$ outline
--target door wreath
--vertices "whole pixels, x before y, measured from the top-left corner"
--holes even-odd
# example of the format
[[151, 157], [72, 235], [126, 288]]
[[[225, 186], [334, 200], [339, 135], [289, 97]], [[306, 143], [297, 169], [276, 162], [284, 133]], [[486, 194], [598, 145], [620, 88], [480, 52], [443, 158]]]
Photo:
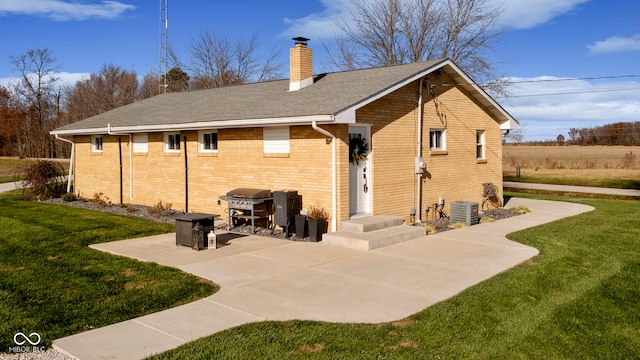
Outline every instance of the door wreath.
[[350, 163], [358, 165], [360, 161], [364, 161], [366, 159], [367, 153], [369, 149], [368, 144], [364, 138], [360, 137], [353, 137], [349, 140], [350, 158]]

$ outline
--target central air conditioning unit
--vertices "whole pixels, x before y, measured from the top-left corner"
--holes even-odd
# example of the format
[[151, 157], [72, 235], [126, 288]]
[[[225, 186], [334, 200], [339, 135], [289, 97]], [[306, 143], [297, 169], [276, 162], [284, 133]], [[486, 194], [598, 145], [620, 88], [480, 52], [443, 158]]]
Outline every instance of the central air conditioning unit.
[[478, 214], [478, 203], [469, 201], [453, 201], [450, 206], [450, 223], [463, 222], [469, 226], [477, 224], [479, 219]]

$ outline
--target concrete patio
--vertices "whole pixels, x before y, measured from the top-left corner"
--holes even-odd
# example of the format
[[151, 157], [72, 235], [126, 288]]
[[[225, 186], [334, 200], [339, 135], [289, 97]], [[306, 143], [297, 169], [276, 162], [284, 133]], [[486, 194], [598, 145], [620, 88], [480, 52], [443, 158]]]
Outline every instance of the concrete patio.
[[186, 305], [101, 328], [58, 339], [53, 342], [54, 348], [81, 359], [137, 359], [174, 348], [186, 342], [246, 323], [267, 320], [305, 319], [335, 322], [379, 323], [401, 319], [455, 295], [463, 290], [525, 261], [539, 253], [536, 249], [505, 239], [508, 233], [592, 210], [589, 206], [578, 204], [513, 198], [506, 207], [523, 205], [531, 209], [531, 213], [494, 222], [423, 237], [369, 251], [363, 251], [317, 243], [308, 243], [253, 236], [225, 235], [227, 244], [216, 250], [193, 251], [189, 247], [175, 247], [175, 234], [171, 234], [100, 244], [92, 247], [99, 250], [174, 267], [221, 284], [221, 290], [216, 294]]

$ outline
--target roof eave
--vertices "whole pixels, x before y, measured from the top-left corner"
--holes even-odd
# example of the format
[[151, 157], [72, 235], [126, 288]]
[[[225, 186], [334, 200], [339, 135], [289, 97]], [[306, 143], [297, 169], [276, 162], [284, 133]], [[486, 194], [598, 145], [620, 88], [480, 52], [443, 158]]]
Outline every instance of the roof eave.
[[418, 80], [423, 77], [443, 66], [451, 60], [445, 59], [411, 76], [400, 81], [395, 84], [354, 104], [337, 112], [336, 116], [337, 118], [336, 122], [341, 123], [355, 123], [355, 111], [389, 94], [401, 88], [414, 81]]
[[436, 70], [444, 67], [448, 65], [467, 83], [473, 88], [472, 95], [481, 103], [491, 108], [490, 111], [496, 118], [500, 124], [501, 130], [516, 130], [520, 128], [519, 122], [514, 118], [499, 104], [469, 77], [450, 59], [445, 59], [419, 72], [414, 75], [399, 82], [378, 93], [371, 96], [340, 111], [336, 115], [336, 123], [356, 123], [355, 111], [387, 95], [412, 82], [420, 79]]
[[500, 124], [501, 130], [516, 130], [520, 128], [519, 122], [500, 105], [469, 77], [451, 60], [447, 59], [447, 65], [454, 69], [459, 76], [463, 78], [464, 81], [470, 85], [473, 90], [471, 96], [475, 96], [478, 101], [483, 104], [486, 103], [490, 108], [491, 112], [496, 118]]
[[175, 131], [184, 131], [210, 129], [235, 128], [275, 126], [309, 125], [313, 122], [322, 123], [331, 123], [335, 121], [335, 115], [309, 115], [311, 116], [269, 118], [214, 121], [193, 122], [189, 123], [179, 124], [145, 125], [119, 126], [112, 126], [93, 128], [62, 130], [56, 130], [50, 131], [51, 135], [67, 136], [118, 133], [139, 133], [152, 132]]

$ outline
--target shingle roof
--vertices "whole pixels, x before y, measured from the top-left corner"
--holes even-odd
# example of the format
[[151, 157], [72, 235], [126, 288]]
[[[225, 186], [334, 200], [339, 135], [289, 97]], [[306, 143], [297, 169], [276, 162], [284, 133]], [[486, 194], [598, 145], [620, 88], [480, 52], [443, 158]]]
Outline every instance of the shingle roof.
[[108, 123], [113, 129], [137, 127], [142, 131], [146, 128], [153, 128], [184, 124], [225, 122], [235, 120], [249, 120], [247, 124], [251, 123], [250, 119], [291, 118], [327, 115], [334, 116], [341, 112], [420, 75], [436, 70], [449, 60], [437, 60], [409, 64], [323, 74], [316, 76], [314, 83], [297, 91], [289, 91], [289, 80], [272, 81], [187, 92], [163, 94], [133, 103], [54, 130], [51, 134], [72, 134], [104, 132]]

